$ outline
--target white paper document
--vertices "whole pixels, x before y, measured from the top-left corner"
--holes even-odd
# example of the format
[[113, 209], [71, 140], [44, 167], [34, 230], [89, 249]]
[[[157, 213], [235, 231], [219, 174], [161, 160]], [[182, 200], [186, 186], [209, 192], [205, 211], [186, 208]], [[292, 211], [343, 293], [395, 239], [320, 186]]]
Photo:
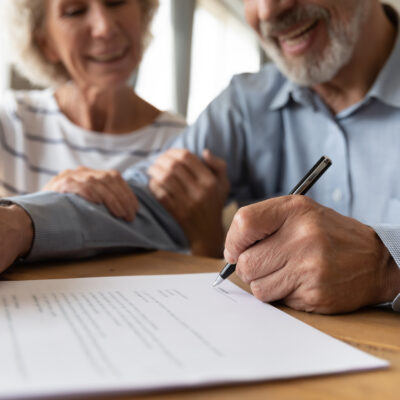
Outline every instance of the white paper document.
[[217, 288], [211, 286], [216, 274], [179, 275], [94, 278], [11, 282], [0, 282], [0, 399], [13, 398], [51, 397], [78, 394], [133, 392], [174, 388], [279, 379], [386, 367], [388, 363], [332, 338], [267, 304], [261, 302], [229, 281]]

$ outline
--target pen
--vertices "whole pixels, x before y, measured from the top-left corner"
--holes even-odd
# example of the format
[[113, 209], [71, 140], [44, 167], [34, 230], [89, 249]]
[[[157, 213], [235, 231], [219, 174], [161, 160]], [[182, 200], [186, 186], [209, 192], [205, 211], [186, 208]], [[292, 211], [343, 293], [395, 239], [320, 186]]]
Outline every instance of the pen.
[[[289, 195], [305, 195], [307, 192], [313, 185], [332, 164], [331, 160], [327, 156], [322, 156], [317, 162], [307, 173], [297, 185], [290, 191]], [[220, 284], [234, 272], [236, 268], [236, 264], [227, 263], [221, 271], [217, 277], [213, 284], [214, 288]]]

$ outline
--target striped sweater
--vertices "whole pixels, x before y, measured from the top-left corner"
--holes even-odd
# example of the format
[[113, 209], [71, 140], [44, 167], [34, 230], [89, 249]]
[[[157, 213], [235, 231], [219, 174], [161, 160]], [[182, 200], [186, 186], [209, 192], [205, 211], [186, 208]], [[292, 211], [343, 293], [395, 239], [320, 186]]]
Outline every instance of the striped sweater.
[[28, 193], [40, 190], [53, 176], [66, 169], [73, 169], [80, 166], [98, 169], [115, 169], [121, 171], [145, 158], [158, 152], [164, 144], [183, 130], [186, 124], [181, 117], [167, 112], [162, 113], [152, 124], [135, 132], [118, 135], [88, 131], [72, 123], [59, 109], [52, 89], [36, 91], [8, 91], [0, 97], [0, 197]]

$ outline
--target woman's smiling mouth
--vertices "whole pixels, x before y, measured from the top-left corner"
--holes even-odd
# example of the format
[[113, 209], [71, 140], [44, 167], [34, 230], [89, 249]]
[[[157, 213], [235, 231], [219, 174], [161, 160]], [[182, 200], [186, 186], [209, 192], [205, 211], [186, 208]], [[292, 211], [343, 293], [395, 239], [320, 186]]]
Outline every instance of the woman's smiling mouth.
[[94, 62], [99, 63], [109, 63], [113, 62], [118, 61], [125, 57], [128, 52], [128, 48], [124, 48], [122, 49], [116, 50], [109, 52], [93, 55], [88, 56], [89, 59]]

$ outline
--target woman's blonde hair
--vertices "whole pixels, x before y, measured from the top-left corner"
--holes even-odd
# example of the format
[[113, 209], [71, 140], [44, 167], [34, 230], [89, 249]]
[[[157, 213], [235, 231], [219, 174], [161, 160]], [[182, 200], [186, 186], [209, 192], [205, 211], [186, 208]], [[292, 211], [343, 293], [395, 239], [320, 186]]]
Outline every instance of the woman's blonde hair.
[[[41, 86], [56, 86], [65, 82], [70, 78], [62, 65], [56, 65], [47, 60], [34, 38], [35, 32], [39, 30], [42, 25], [45, 15], [45, 0], [1, 0], [0, 10], [1, 18], [0, 24], [4, 30], [3, 34], [5, 38], [6, 56], [16, 67], [19, 72], [32, 83]], [[151, 38], [150, 27], [151, 22], [159, 4], [159, 0], [136, 0], [140, 2], [143, 18], [144, 32], [142, 42], [142, 49], [146, 48]]]

